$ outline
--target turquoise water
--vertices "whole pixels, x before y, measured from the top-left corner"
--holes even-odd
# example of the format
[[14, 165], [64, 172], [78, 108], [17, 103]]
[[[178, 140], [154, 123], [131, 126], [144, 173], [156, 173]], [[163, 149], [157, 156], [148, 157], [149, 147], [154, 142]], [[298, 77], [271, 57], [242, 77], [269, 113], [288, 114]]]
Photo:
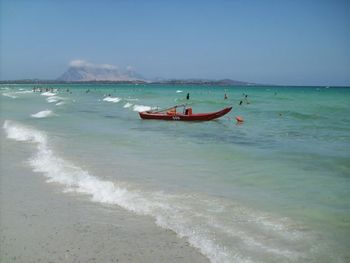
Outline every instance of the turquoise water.
[[[87, 195], [92, 201], [121, 206], [136, 213], [152, 216], [160, 227], [172, 230], [185, 239], [213, 262], [348, 262], [350, 258], [348, 250], [350, 228], [350, 89], [327, 87], [220, 87], [198, 86], [131, 85], [43, 85], [43, 92], [32, 92], [33, 85], [1, 85], [1, 114], [2, 132], [20, 149], [22, 143], [33, 143], [33, 156], [26, 160], [28, 167], [45, 176], [49, 183], [59, 183], [63, 192], [74, 192], [78, 195]], [[187, 102], [195, 112], [211, 112], [233, 104], [233, 110], [227, 115], [217, 120], [208, 122], [176, 122], [141, 120], [136, 111], [158, 107], [163, 108]], [[234, 116], [242, 116], [246, 122], [238, 126]], [[46, 87], [53, 88], [53, 92], [44, 93]], [[189, 91], [190, 101], [185, 99]], [[248, 103], [244, 98], [244, 94], [248, 95]], [[223, 100], [225, 92], [229, 99]]]

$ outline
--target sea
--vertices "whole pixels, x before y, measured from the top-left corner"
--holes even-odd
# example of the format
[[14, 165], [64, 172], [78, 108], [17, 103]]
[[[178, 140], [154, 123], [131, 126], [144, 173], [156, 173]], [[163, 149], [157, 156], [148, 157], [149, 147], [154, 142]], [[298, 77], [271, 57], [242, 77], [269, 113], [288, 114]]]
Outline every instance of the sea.
[[[132, 211], [135, 216], [144, 215], [151, 217], [160, 228], [173, 231], [213, 262], [350, 262], [350, 88], [330, 87], [245, 86], [238, 87], [195, 85], [125, 84], [1, 84], [0, 88], [2, 152], [6, 154], [6, 147], [31, 147], [32, 154], [27, 161], [12, 155], [12, 161], [24, 163], [47, 183], [48, 187], [58, 187], [62, 193], [85, 198], [98, 203]], [[184, 103], [196, 113], [216, 111], [228, 106], [234, 107], [230, 113], [216, 120], [205, 122], [142, 120], [137, 112], [152, 109], [162, 109]], [[243, 118], [244, 122], [237, 123], [236, 116]]]

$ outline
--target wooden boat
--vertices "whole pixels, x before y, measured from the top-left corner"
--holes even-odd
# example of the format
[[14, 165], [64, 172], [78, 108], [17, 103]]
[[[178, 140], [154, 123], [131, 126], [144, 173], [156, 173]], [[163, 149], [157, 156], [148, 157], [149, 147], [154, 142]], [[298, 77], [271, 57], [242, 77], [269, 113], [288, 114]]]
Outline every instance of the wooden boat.
[[[188, 108], [187, 109], [185, 105], [179, 105], [164, 110], [158, 111], [147, 111], [139, 112], [140, 117], [143, 119], [167, 120], [172, 121], [208, 121], [219, 118], [223, 116], [229, 112], [232, 108], [233, 107], [228, 107], [223, 109], [219, 111], [207, 113], [192, 113], [192, 108]], [[184, 109], [182, 113], [175, 111], [180, 107], [184, 107]]]

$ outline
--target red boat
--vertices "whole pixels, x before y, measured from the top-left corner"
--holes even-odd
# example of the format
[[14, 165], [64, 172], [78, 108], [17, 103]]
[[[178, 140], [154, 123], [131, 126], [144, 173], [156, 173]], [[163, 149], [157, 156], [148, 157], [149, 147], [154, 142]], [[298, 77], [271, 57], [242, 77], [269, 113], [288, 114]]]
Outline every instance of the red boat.
[[[160, 111], [149, 111], [139, 112], [140, 117], [143, 119], [169, 120], [174, 121], [172, 120], [179, 121], [208, 121], [219, 118], [223, 116], [229, 112], [232, 108], [233, 107], [228, 107], [216, 112], [204, 113], [200, 113], [196, 114], [192, 113], [192, 108], [188, 108], [187, 109], [185, 105], [178, 105], [180, 106], [176, 106]], [[184, 109], [182, 113], [176, 111], [178, 107], [183, 107]]]

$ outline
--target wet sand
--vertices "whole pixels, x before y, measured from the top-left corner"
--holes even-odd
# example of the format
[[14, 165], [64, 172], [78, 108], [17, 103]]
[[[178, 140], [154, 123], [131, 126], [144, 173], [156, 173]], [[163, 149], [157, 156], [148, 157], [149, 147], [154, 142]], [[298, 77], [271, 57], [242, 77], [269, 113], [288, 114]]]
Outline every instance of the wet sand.
[[14, 142], [6, 140], [1, 134], [0, 193], [0, 262], [157, 262], [210, 262], [199, 251], [193, 248], [183, 239], [178, 238], [175, 233], [157, 227], [151, 218], [144, 216], [139, 216], [115, 206], [104, 206], [100, 204], [91, 202], [86, 196], [69, 193], [62, 193], [62, 188], [58, 185], [45, 183], [45, 177], [38, 173], [33, 173], [25, 162], [31, 155], [32, 145], [23, 145], [19, 146]]

